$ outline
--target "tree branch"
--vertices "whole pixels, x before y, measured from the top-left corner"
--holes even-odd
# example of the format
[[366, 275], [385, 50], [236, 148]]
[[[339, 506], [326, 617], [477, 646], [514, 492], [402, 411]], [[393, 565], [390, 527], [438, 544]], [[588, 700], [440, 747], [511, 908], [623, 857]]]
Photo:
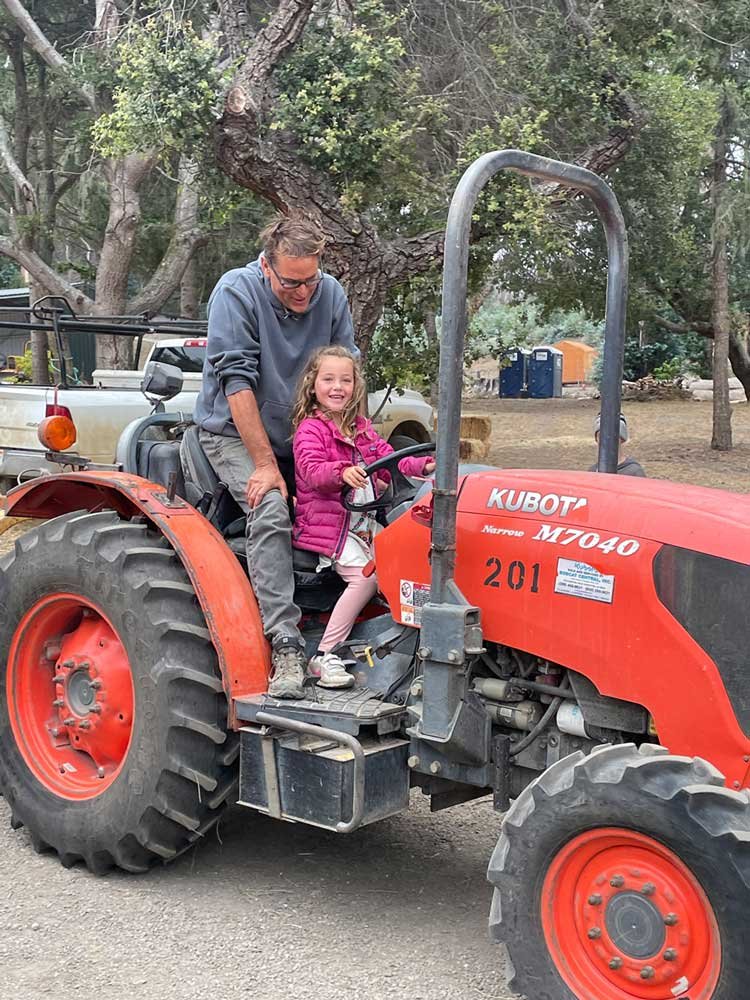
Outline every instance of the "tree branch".
[[74, 78], [68, 63], [47, 38], [22, 3], [17, 0], [2, 0], [3, 5], [23, 33], [28, 43], [52, 70], [67, 80], [71, 87], [79, 93], [92, 110], [96, 110], [94, 92], [90, 87], [80, 85]]
[[36, 211], [37, 203], [34, 187], [27, 179], [16, 160], [12, 152], [10, 140], [5, 123], [0, 116], [0, 155], [20, 197], [21, 203], [27, 214], [31, 214]]
[[229, 62], [238, 62], [246, 51], [250, 32], [250, 21], [247, 0], [219, 0], [219, 7], [220, 21], [223, 28], [223, 38], [229, 53]]
[[[256, 36], [246, 55], [242, 65], [237, 72], [226, 97], [226, 113], [235, 116], [250, 114], [258, 118], [266, 95], [269, 80], [276, 65], [297, 42], [302, 33], [314, 6], [314, 0], [280, 0], [277, 11], [266, 26]], [[231, 0], [223, 0], [222, 8], [227, 8], [229, 16], [236, 15], [240, 3]]]
[[650, 317], [655, 324], [670, 332], [678, 334], [687, 334], [694, 332], [709, 338], [714, 338], [713, 324], [703, 321], [694, 321], [696, 322], [683, 321], [677, 322], [669, 320], [662, 316], [652, 313]]
[[12, 240], [4, 236], [0, 236], [0, 254], [8, 257], [13, 260], [28, 271], [32, 278], [50, 294], [65, 297], [77, 312], [88, 313], [94, 304], [84, 293], [46, 263], [42, 259], [35, 251], [21, 246]]
[[151, 313], [161, 308], [179, 286], [186, 268], [195, 250], [207, 243], [208, 236], [198, 223], [199, 202], [197, 184], [197, 167], [193, 160], [183, 156], [180, 161], [178, 176], [178, 188], [174, 214], [175, 222], [175, 232], [159, 266], [145, 286], [128, 304], [127, 311], [136, 314], [146, 312]]

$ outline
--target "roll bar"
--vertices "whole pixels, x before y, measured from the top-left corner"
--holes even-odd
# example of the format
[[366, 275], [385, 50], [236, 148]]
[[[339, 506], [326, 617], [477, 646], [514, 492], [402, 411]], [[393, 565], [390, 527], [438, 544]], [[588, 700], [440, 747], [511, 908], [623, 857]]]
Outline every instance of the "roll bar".
[[432, 538], [432, 578], [430, 604], [441, 604], [450, 600], [455, 562], [456, 510], [463, 356], [467, 318], [467, 279], [471, 218], [477, 198], [487, 182], [499, 171], [508, 169], [532, 177], [542, 178], [581, 191], [590, 197], [605, 229], [608, 257], [603, 370], [601, 385], [601, 420], [597, 469], [601, 472], [616, 472], [619, 443], [619, 426], [627, 296], [628, 268], [627, 234], [621, 210], [612, 189], [598, 175], [581, 167], [514, 149], [486, 153], [472, 163], [463, 175], [455, 191], [449, 210], [445, 241], [439, 381], [438, 426]]

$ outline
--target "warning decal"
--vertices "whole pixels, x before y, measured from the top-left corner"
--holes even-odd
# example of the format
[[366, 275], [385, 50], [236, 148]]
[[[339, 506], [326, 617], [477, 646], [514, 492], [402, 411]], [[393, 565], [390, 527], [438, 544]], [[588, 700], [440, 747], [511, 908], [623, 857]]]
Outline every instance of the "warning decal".
[[421, 625], [422, 609], [429, 599], [430, 585], [402, 579], [400, 585], [401, 621], [405, 624]]
[[613, 599], [614, 584], [615, 576], [604, 574], [588, 563], [561, 558], [557, 562], [557, 573], [554, 589], [555, 593], [567, 595], [611, 604]]

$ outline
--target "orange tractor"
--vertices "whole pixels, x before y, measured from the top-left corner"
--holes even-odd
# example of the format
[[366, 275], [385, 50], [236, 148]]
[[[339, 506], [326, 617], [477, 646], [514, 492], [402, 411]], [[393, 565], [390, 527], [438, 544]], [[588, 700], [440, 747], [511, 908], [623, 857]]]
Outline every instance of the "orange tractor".
[[[533, 1000], [737, 1000], [746, 995], [744, 961], [750, 911], [750, 695], [744, 622], [750, 606], [750, 500], [730, 493], [615, 476], [627, 283], [627, 240], [620, 210], [608, 185], [587, 170], [508, 149], [485, 155], [468, 168], [453, 197], [446, 237], [436, 479], [430, 486], [402, 480], [376, 502], [387, 525], [376, 539], [375, 559], [381, 594], [347, 640], [357, 686], [342, 693], [309, 686], [302, 701], [277, 702], [266, 695], [269, 653], [243, 559], [243, 521], [199, 449], [195, 430], [160, 412], [128, 428], [114, 469], [87, 466], [22, 485], [7, 496], [8, 513], [48, 519], [21, 537], [0, 564], [0, 785], [16, 826], [26, 826], [36, 850], [53, 849], [66, 867], [81, 861], [96, 873], [117, 866], [136, 873], [175, 858], [213, 826], [226, 806], [236, 802], [277, 818], [345, 832], [408, 808], [410, 789], [419, 786], [435, 810], [487, 795], [506, 816], [488, 872], [495, 889], [489, 929], [509, 949], [515, 988]], [[463, 468], [457, 465], [470, 220], [484, 183], [504, 167], [590, 195], [606, 230], [609, 260], [599, 473]], [[294, 557], [298, 600], [312, 648], [337, 594], [336, 578], [315, 573], [303, 552]], [[177, 453], [181, 436], [192, 453], [193, 478], [184, 481]], [[172, 373], [156, 370], [150, 388], [167, 396]], [[41, 432], [49, 450], [54, 427]], [[391, 466], [412, 447], [384, 460]]]

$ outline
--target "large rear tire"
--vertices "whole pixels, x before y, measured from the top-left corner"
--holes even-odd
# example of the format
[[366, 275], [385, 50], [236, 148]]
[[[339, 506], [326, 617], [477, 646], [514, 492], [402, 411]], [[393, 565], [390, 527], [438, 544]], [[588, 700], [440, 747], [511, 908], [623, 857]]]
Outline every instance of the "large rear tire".
[[746, 994], [747, 915], [750, 911], [750, 800], [747, 794], [726, 790], [722, 775], [704, 760], [670, 756], [661, 747], [628, 745], [604, 748], [587, 757], [579, 752], [557, 763], [524, 790], [507, 814], [487, 875], [495, 887], [490, 923], [492, 937], [506, 945], [514, 974], [513, 988], [533, 1000], [734, 1000]]
[[0, 790], [11, 808], [13, 827], [26, 826], [36, 850], [55, 849], [66, 867], [82, 859], [93, 872], [105, 871], [114, 865], [133, 872], [145, 871], [154, 861], [169, 861], [184, 851], [216, 823], [236, 788], [238, 738], [227, 730], [227, 701], [205, 619], [183, 566], [164, 538], [145, 523], [123, 520], [110, 511], [93, 514], [78, 512], [47, 522], [17, 539], [14, 552], [0, 560]]

